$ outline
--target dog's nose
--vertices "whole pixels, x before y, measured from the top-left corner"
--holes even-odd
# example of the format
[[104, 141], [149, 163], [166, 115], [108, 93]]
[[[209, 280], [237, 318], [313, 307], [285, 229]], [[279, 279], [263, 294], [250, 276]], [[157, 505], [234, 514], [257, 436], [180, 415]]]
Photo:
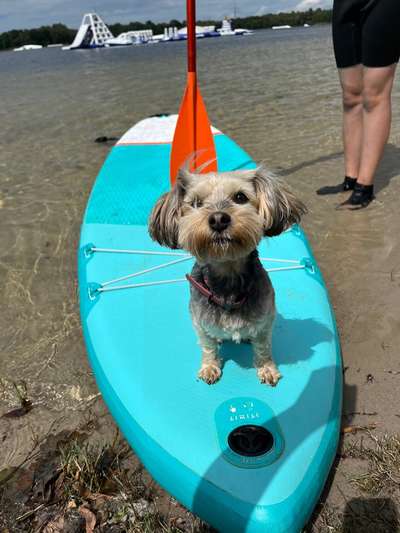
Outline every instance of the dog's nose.
[[213, 212], [209, 217], [208, 222], [209, 220], [209, 225], [214, 231], [221, 232], [225, 230], [230, 224], [231, 222], [231, 218], [229, 214], [222, 212]]

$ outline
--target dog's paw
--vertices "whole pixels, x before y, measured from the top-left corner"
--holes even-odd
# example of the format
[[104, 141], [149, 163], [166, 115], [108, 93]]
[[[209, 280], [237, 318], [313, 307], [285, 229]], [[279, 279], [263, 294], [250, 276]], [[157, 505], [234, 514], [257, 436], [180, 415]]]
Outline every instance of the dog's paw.
[[218, 365], [214, 364], [208, 364], [201, 367], [198, 373], [198, 377], [208, 384], [213, 384], [218, 381], [221, 376], [221, 369]]
[[259, 368], [257, 373], [261, 383], [265, 383], [274, 386], [278, 383], [279, 379], [282, 377], [278, 369], [274, 363], [269, 363]]

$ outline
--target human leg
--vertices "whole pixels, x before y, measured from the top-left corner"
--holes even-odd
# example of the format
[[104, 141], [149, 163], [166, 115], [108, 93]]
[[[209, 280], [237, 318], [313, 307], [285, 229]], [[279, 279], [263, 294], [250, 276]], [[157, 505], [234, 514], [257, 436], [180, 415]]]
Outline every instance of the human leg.
[[372, 185], [377, 167], [382, 157], [385, 145], [389, 137], [391, 122], [391, 95], [397, 63], [386, 67], [374, 68], [364, 67], [363, 81], [364, 79], [362, 112], [363, 118], [363, 131], [361, 155], [358, 177], [358, 183], [365, 185]]
[[358, 175], [360, 161], [362, 132], [362, 85], [363, 71], [361, 63], [362, 54], [361, 45], [361, 31], [360, 16], [354, 8], [354, 3], [347, 0], [334, 0], [332, 32], [335, 58], [342, 90], [343, 114], [343, 140], [345, 159], [345, 181], [336, 185], [322, 187], [315, 192], [320, 195], [335, 194], [353, 189]]
[[373, 198], [373, 182], [378, 165], [382, 157], [385, 145], [389, 137], [391, 122], [391, 95], [396, 68], [400, 55], [400, 42], [398, 30], [400, 26], [400, 2], [396, 0], [381, 0], [377, 2], [370, 2], [363, 15], [361, 39], [362, 44], [363, 84], [363, 133], [360, 166], [357, 182], [351, 196], [341, 207], [355, 208], [366, 207]]
[[345, 166], [345, 175], [353, 178], [357, 178], [359, 173], [363, 135], [363, 68], [361, 64], [356, 66], [338, 70], [342, 91], [343, 119], [343, 139]]
[[[400, 54], [399, 28], [400, 24], [400, 0], [358, 0], [353, 2], [345, 0], [334, 0], [333, 21], [333, 37], [336, 61], [339, 69], [343, 95], [343, 134], [346, 174], [357, 178], [357, 182], [352, 181], [355, 190], [348, 201], [344, 205], [365, 207], [373, 198], [373, 179], [389, 135], [391, 122], [391, 94], [396, 67]], [[349, 92], [353, 83], [351, 70], [356, 63], [361, 72], [362, 99], [354, 105], [354, 100]]]
[[352, 190], [357, 180], [360, 166], [363, 132], [363, 66], [361, 64], [350, 67], [339, 69], [339, 75], [342, 91], [343, 117], [343, 139], [345, 166], [345, 178], [344, 182], [333, 186], [325, 186], [317, 190], [317, 194], [322, 195], [333, 194]]
[[376, 170], [383, 154], [384, 148], [389, 136], [391, 121], [391, 93], [397, 63], [388, 67], [372, 68], [364, 67], [363, 78], [363, 121], [361, 155], [358, 177], [352, 194], [348, 200], [338, 207], [342, 208], [359, 209], [368, 205], [374, 199], [373, 188], [373, 182]]

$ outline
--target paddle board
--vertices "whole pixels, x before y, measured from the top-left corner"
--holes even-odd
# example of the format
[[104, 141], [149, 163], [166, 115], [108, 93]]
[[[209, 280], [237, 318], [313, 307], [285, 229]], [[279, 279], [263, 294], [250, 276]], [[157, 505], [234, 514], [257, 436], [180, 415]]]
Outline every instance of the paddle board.
[[[249, 344], [224, 343], [221, 350], [224, 362], [222, 379], [211, 387], [196, 377], [200, 362], [200, 351], [188, 309], [190, 287], [184, 276], [192, 269], [193, 259], [181, 250], [168, 250], [153, 242], [148, 235], [147, 222], [150, 211], [161, 194], [169, 189], [169, 159], [177, 115], [150, 117], [133, 126], [112, 149], [94, 184], [83, 220], [78, 258], [81, 319], [87, 350], [99, 389], [115, 420], [132, 447], [154, 478], [183, 505], [222, 532], [243, 532], [298, 533], [308, 520], [325, 484], [337, 448], [340, 424], [342, 389], [341, 357], [335, 321], [324, 282], [303, 231], [298, 225], [277, 237], [264, 239], [259, 246], [259, 253], [275, 287], [277, 316], [273, 334], [273, 355], [283, 377], [275, 388], [260, 383], [252, 363], [252, 350]], [[228, 136], [213, 128], [219, 171], [254, 168], [256, 163]]]

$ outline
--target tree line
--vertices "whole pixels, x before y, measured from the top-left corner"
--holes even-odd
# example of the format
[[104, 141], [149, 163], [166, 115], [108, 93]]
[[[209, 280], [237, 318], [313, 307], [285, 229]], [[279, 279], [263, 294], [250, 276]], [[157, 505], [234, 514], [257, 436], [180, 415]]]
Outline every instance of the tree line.
[[31, 29], [13, 30], [0, 34], [0, 50], [18, 47], [28, 44], [35, 44], [45, 46], [51, 44], [68, 43], [72, 42], [77, 30], [71, 29], [60, 23], [49, 26], [43, 26], [39, 28]]
[[[0, 50], [10, 49], [28, 44], [36, 44], [44, 46], [51, 44], [70, 44], [78, 30], [69, 28], [63, 24], [59, 23], [48, 26], [43, 26], [33, 29], [19, 29], [13, 30], [0, 34]], [[235, 18], [232, 21], [234, 27], [250, 29], [262, 29], [269, 28], [280, 25], [301, 26], [305, 24], [310, 24], [331, 23], [332, 10], [319, 9], [310, 9], [305, 12], [297, 12], [270, 14], [259, 16], [254, 16]], [[171, 20], [167, 23], [155, 23], [149, 20], [145, 22], [132, 22], [125, 24], [119, 23], [108, 25], [112, 33], [116, 36], [124, 32], [137, 30], [150, 29], [156, 34], [162, 34], [167, 27], [175, 27], [180, 28], [186, 25], [186, 21]], [[211, 25], [220, 26], [221, 21], [209, 20], [198, 21], [198, 25]]]

